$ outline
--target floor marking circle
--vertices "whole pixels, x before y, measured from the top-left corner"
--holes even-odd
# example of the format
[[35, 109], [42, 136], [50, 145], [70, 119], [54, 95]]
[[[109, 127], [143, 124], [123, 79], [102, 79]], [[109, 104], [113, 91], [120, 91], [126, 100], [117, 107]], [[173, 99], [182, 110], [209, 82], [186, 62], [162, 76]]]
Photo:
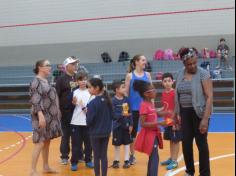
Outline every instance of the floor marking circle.
[[[24, 137], [24, 139], [22, 139], [14, 144], [10, 144], [10, 145], [5, 147], [1, 149], [0, 148], [0, 152], [3, 152], [4, 150], [8, 150], [17, 146], [18, 145], [19, 145], [28, 140], [33, 137], [32, 136], [32, 135], [27, 136], [29, 137]], [[30, 121], [32, 119], [25, 117], [27, 116], [19, 115], [13, 115], [11, 116], [19, 118]], [[18, 133], [16, 131], [12, 130], [10, 130], [16, 133], [17, 135]]]
[[[18, 150], [6, 158], [2, 160], [0, 160], [0, 164], [2, 164], [11, 159], [15, 156], [24, 148], [26, 144], [26, 140], [25, 140], [23, 135], [20, 133], [16, 131], [12, 130], [12, 131], [22, 138], [22, 142], [23, 140], [22, 144]], [[0, 128], [6, 129], [7, 128], [1, 127]], [[9, 130], [8, 128], [7, 130]]]

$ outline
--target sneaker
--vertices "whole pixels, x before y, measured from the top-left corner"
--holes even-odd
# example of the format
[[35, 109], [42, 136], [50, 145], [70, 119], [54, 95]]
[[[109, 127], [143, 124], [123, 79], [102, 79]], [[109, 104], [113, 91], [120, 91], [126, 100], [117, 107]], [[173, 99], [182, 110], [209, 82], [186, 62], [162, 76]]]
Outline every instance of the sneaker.
[[131, 166], [129, 161], [128, 160], [124, 162], [123, 168], [126, 169], [130, 168], [130, 166]]
[[112, 168], [117, 169], [120, 167], [119, 164], [121, 162], [117, 161], [114, 161], [112, 167]]
[[173, 161], [165, 168], [168, 170], [172, 170], [177, 168], [178, 166], [178, 162], [177, 161]]
[[160, 164], [164, 166], [164, 165], [168, 165], [171, 164], [172, 160], [170, 157], [169, 159], [160, 163]]
[[94, 167], [94, 163], [92, 162], [88, 162], [87, 164], [86, 162], [86, 167], [89, 168], [93, 169]]
[[72, 164], [71, 167], [71, 171], [77, 171], [78, 169], [78, 165], [76, 164]]
[[135, 165], [136, 163], [136, 159], [134, 155], [130, 155], [130, 160], [129, 158], [130, 165]]
[[191, 175], [187, 173], [186, 172], [184, 176], [194, 176], [192, 175]]
[[78, 162], [81, 163], [85, 163], [85, 159], [83, 157], [79, 159]]
[[68, 163], [68, 159], [61, 159], [61, 164], [63, 165], [67, 165]]

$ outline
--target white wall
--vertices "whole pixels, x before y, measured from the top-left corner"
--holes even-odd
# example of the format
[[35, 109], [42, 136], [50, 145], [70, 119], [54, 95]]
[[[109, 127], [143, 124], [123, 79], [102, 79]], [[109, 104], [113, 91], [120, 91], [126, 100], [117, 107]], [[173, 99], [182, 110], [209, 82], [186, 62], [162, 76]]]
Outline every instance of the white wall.
[[[167, 12], [177, 12], [193, 10], [198, 10], [222, 8], [235, 7], [235, 0], [199, 0], [195, 1], [185, 0], [99, 0], [23, 0], [0, 0], [0, 57], [1, 65], [4, 65], [4, 58], [9, 58], [13, 62], [15, 58], [8, 52], [17, 49], [14, 55], [21, 59], [35, 57], [40, 57], [40, 55], [26, 49], [29, 53], [22, 53], [19, 49], [27, 47], [31, 48], [35, 45], [42, 48], [36, 52], [42, 51], [43, 46], [47, 44], [55, 45], [60, 44], [64, 45], [76, 43], [81, 46], [85, 43], [91, 42], [110, 43], [104, 47], [112, 47], [112, 41], [126, 41], [130, 45], [134, 39], [149, 41], [150, 39], [189, 38], [223, 36], [235, 36], [235, 10], [230, 10], [214, 11], [194, 13], [184, 13], [168, 15], [164, 15], [144, 16], [132, 18], [123, 18], [104, 20], [85, 21], [81, 22], [40, 25], [35, 25], [20, 27], [2, 28], [6, 26], [60, 21], [102, 18]], [[92, 55], [87, 51], [89, 58], [99, 56], [96, 51], [91, 51]], [[53, 52], [63, 52], [63, 47], [59, 50]], [[234, 47], [236, 42], [230, 41]], [[69, 51], [65, 49], [65, 54]], [[26, 64], [24, 62], [17, 64]], [[179, 43], [180, 47], [183, 44]], [[64, 55], [59, 56], [64, 58]], [[76, 55], [72, 53], [69, 55]]]

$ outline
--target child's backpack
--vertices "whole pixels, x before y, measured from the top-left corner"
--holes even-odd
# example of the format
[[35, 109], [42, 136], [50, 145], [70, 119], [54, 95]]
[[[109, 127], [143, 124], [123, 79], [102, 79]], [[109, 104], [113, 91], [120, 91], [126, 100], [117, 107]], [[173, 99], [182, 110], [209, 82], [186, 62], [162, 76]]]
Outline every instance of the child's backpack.
[[209, 61], [205, 61], [203, 62], [202, 62], [200, 66], [204, 69], [208, 71], [209, 72], [212, 79], [220, 79], [221, 77], [221, 73], [219, 70], [219, 73], [217, 69], [217, 71], [214, 70], [213, 72], [210, 68], [210, 62]]
[[222, 71], [220, 70], [215, 70], [213, 71], [214, 77], [214, 79], [221, 79], [222, 77]]
[[176, 60], [180, 60], [181, 59], [179, 54], [174, 53], [173, 56], [175, 61]]
[[119, 56], [119, 58], [118, 62], [121, 62], [128, 61], [130, 56], [129, 56], [128, 52], [124, 51], [122, 51]]
[[145, 70], [147, 72], [152, 72], [152, 68], [150, 62], [147, 62], [147, 64]]
[[108, 63], [112, 62], [112, 60], [110, 56], [107, 52], [105, 52], [101, 54], [101, 58], [102, 58], [104, 63]]
[[215, 50], [210, 50], [210, 58], [215, 59], [213, 58], [217, 58], [217, 54]]
[[164, 54], [166, 53], [162, 50], [160, 49], [158, 50], [157, 50], [154, 56], [154, 60], [163, 60], [164, 58]]
[[210, 58], [210, 52], [208, 48], [204, 48], [201, 53], [202, 58], [204, 58], [205, 59]]
[[166, 49], [164, 53], [164, 60], [174, 60], [174, 53], [172, 49]]
[[210, 62], [209, 61], [205, 61], [203, 62], [202, 62], [200, 66], [204, 69], [210, 71]]
[[156, 80], [162, 80], [163, 72], [158, 72], [156, 75]]

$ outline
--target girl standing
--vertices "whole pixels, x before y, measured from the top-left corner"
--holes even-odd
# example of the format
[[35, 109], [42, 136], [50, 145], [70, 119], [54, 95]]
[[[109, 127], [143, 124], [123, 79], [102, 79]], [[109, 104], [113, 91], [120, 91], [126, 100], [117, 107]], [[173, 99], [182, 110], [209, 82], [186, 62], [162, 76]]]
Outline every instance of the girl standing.
[[159, 144], [159, 148], [163, 148], [163, 143], [161, 135], [161, 132], [158, 126], [157, 117], [158, 119], [157, 114], [155, 106], [152, 100], [156, 98], [156, 89], [150, 83], [140, 80], [138, 80], [134, 82], [134, 90], [136, 90], [144, 100], [141, 104], [140, 108], [141, 124], [142, 128], [137, 138], [135, 145], [135, 149], [140, 152], [145, 153], [149, 155], [149, 159], [148, 166], [147, 176], [157, 176], [158, 174], [159, 155], [158, 154], [158, 146]]
[[131, 60], [130, 64], [129, 73], [127, 74], [125, 83], [127, 95], [128, 95], [132, 113], [133, 119], [133, 129], [131, 135], [133, 142], [130, 146], [131, 155], [130, 156], [130, 163], [131, 165], [135, 164], [136, 160], [134, 154], [134, 142], [137, 135], [138, 126], [139, 122], [139, 113], [140, 105], [143, 100], [142, 98], [136, 90], [134, 90], [134, 85], [133, 85], [135, 80], [141, 80], [152, 83], [150, 82], [152, 81], [150, 73], [144, 71], [146, 67], [147, 63], [147, 60], [145, 56], [141, 55], [137, 55]]
[[[108, 161], [107, 156], [108, 144], [111, 131], [112, 127], [112, 115], [113, 117], [112, 105], [111, 101], [107, 93], [104, 89], [104, 85], [101, 79], [97, 78], [92, 78], [89, 82], [88, 84], [88, 88], [91, 95], [95, 95], [97, 97], [91, 101], [88, 105], [87, 120], [86, 118], [88, 129], [89, 127], [89, 132], [91, 143], [94, 153], [94, 166], [95, 176], [107, 176]], [[100, 169], [100, 161], [101, 163], [101, 172]]]

